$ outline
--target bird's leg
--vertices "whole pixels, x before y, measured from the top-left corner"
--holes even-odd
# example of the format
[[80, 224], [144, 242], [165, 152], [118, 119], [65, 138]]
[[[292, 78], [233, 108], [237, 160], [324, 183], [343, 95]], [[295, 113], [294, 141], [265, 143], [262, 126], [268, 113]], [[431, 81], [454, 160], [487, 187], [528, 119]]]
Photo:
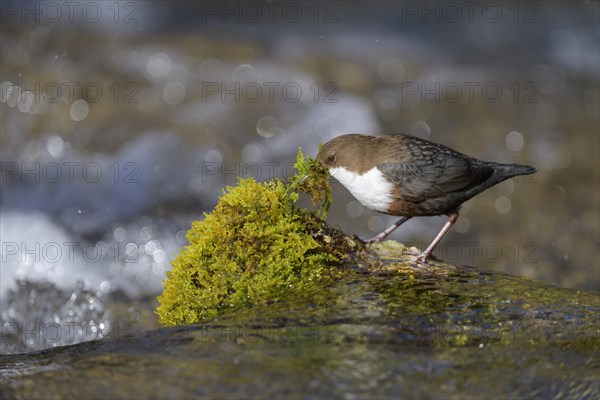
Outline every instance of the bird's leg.
[[436, 245], [440, 242], [443, 237], [457, 220], [459, 215], [457, 210], [448, 215], [448, 220], [435, 238], [425, 251], [421, 253], [417, 259], [418, 262], [426, 263], [427, 259], [432, 257], [431, 255]]
[[358, 239], [365, 244], [377, 243], [381, 241], [401, 225], [412, 217], [403, 217], [403, 218], [399, 220], [382, 232], [376, 236], [367, 240]]

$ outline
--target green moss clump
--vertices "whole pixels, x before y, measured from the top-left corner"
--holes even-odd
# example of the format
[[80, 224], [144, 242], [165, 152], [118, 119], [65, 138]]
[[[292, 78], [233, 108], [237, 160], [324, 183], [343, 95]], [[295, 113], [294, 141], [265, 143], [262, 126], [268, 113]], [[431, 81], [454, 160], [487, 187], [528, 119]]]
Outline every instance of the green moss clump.
[[[195, 323], [233, 308], [277, 302], [297, 295], [309, 294], [343, 276], [344, 272], [338, 262], [353, 243], [342, 234], [326, 226], [323, 220], [314, 213], [296, 207], [301, 176], [295, 176], [288, 186], [277, 179], [261, 184], [250, 178], [240, 180], [238, 186], [227, 188], [214, 210], [201, 221], [195, 221], [187, 234], [188, 244], [172, 262], [173, 268], [168, 272], [164, 290], [158, 299], [160, 303], [156, 311], [162, 324], [171, 325]], [[311, 160], [304, 160], [300, 151], [297, 165], [301, 175], [315, 167]], [[316, 184], [308, 182], [304, 188], [310, 188], [309, 194], [318, 192]]]
[[313, 205], [319, 205], [318, 214], [322, 219], [325, 219], [331, 203], [332, 199], [329, 181], [329, 172], [317, 160], [310, 158], [305, 158], [301, 150], [299, 150], [296, 162], [294, 166], [297, 169], [298, 173], [290, 179], [291, 183], [290, 186], [301, 192], [308, 194], [311, 197]]

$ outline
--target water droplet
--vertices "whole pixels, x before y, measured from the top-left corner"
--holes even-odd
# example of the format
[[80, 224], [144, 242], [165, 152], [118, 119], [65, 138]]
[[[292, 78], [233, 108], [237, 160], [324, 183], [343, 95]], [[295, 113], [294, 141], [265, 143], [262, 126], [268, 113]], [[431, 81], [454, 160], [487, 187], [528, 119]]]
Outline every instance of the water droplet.
[[147, 242], [144, 247], [146, 253], [150, 255], [154, 255], [154, 254], [158, 249], [158, 245], [156, 241], [154, 240], [150, 240], [152, 241]]
[[349, 202], [348, 203], [346, 207], [346, 212], [350, 217], [355, 218], [360, 216], [363, 212], [363, 206], [358, 201], [354, 200], [353, 200]]
[[147, 241], [151, 239], [152, 235], [152, 230], [150, 227], [146, 226], [144, 226], [144, 227], [140, 229], [140, 238], [141, 236], [142, 240]]
[[78, 99], [71, 104], [70, 109], [70, 114], [71, 118], [75, 121], [81, 121], [85, 119], [88, 115], [89, 111], [89, 106], [86, 101], [82, 99]]
[[233, 72], [233, 80], [237, 82], [256, 82], [258, 81], [257, 77], [257, 73], [254, 67], [248, 64], [242, 64], [237, 66]]
[[176, 105], [182, 102], [185, 97], [186, 93], [186, 88], [182, 83], [178, 82], [170, 82], [165, 88], [163, 92], [163, 97], [165, 101], [169, 104]]
[[383, 230], [383, 221], [381, 217], [377, 216], [373, 216], [369, 218], [368, 222], [368, 226], [371, 231], [375, 232], [379, 232]]
[[412, 125], [410, 130], [412, 135], [423, 138], [428, 138], [431, 134], [431, 129], [427, 123], [423, 121], [417, 121]]
[[500, 196], [496, 199], [495, 203], [495, 207], [497, 212], [501, 214], [505, 214], [509, 212], [512, 206], [512, 203], [510, 199], [506, 196]]
[[215, 163], [219, 164], [223, 162], [223, 157], [220, 151], [219, 151], [215, 149], [212, 149], [207, 152], [204, 161], [210, 163]]
[[511, 132], [507, 134], [505, 142], [507, 148], [512, 151], [515, 152], [519, 152], [522, 150], [524, 143], [524, 139], [521, 133], [520, 133], [516, 131], [511, 131]]
[[259, 119], [257, 126], [257, 133], [261, 136], [268, 139], [274, 136], [277, 131], [279, 127], [277, 119], [272, 116], [268, 115]]
[[27, 91], [23, 92], [22, 92], [17, 105], [18, 109], [22, 112], [26, 113], [30, 111], [34, 102], [36, 96], [33, 92]]
[[514, 180], [513, 179], [509, 179], [502, 182], [497, 186], [505, 195], [509, 195], [513, 193], [515, 186]]
[[186, 231], [184, 230], [179, 230], [176, 235], [176, 239], [179, 244], [186, 244], [187, 242], [186, 235]]
[[163, 275], [163, 274], [165, 270], [164, 266], [162, 263], [154, 262], [152, 265], [152, 273], [156, 275]]
[[108, 281], [102, 281], [100, 285], [100, 289], [103, 293], [107, 293], [110, 292], [111, 288], [111, 283]]
[[256, 162], [260, 160], [261, 155], [261, 151], [259, 147], [254, 144], [249, 144], [245, 146], [244, 146], [241, 151], [241, 155], [242, 161], [247, 163]]
[[49, 154], [55, 158], [59, 157], [62, 154], [64, 146], [64, 142], [62, 138], [56, 135], [53, 135], [48, 139], [47, 144], [47, 149]]
[[114, 238], [117, 242], [121, 242], [125, 240], [127, 238], [127, 234], [126, 230], [122, 227], [118, 227], [114, 230], [113, 234]]
[[166, 254], [164, 250], [160, 249], [159, 249], [153, 254], [153, 258], [156, 263], [164, 263], [166, 259]]
[[171, 61], [168, 55], [164, 53], [156, 53], [150, 57], [147, 63], [147, 70], [150, 75], [155, 78], [163, 77], [167, 75], [171, 67]]
[[21, 92], [21, 88], [17, 85], [13, 84], [9, 82], [5, 86], [1, 88], [3, 93], [1, 96], [7, 104], [11, 107], [15, 107], [18, 103], [20, 98]]

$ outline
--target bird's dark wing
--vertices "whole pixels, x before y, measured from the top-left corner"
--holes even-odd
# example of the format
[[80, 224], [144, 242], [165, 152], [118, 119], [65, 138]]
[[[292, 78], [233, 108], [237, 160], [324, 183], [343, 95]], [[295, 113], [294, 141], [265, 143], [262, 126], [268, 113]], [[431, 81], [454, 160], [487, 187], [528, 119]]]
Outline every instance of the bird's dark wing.
[[435, 160], [421, 160], [416, 163], [394, 163], [388, 162], [376, 165], [384, 176], [398, 186], [402, 199], [410, 202], [417, 203], [433, 198], [441, 197], [453, 192], [466, 189], [488, 179], [494, 172], [492, 167], [479, 163], [474, 162], [467, 158], [461, 157], [448, 157]]

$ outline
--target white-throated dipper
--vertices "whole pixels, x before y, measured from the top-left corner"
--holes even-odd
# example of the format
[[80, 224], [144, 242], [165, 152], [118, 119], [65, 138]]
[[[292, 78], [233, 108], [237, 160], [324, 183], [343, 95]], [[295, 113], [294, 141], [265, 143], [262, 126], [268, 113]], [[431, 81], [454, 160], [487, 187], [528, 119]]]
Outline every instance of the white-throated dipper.
[[504, 164], [479, 160], [465, 155], [445, 146], [412, 136], [399, 134], [395, 135], [373, 136], [358, 134], [347, 134], [335, 138], [323, 145], [316, 158], [329, 172], [335, 178], [348, 189], [361, 204], [371, 209], [391, 215], [404, 217], [372, 239], [368, 239], [365, 243], [379, 242], [410, 218], [417, 216], [427, 216], [448, 215], [448, 220], [433, 241], [416, 259], [420, 262], [424, 262], [431, 257], [432, 251], [458, 218], [459, 209], [462, 203], [490, 187], [513, 176], [529, 174], [536, 172], [534, 167], [516, 164]]

